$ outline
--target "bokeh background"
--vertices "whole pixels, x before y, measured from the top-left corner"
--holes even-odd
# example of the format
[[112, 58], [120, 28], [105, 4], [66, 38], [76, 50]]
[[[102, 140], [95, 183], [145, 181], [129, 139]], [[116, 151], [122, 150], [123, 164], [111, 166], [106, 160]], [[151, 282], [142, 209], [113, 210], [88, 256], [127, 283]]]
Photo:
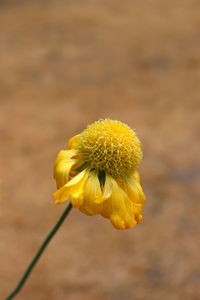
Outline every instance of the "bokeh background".
[[200, 228], [199, 224], [200, 212], [200, 167], [199, 160], [200, 138], [199, 126], [200, 114], [200, 2], [196, 0], [124, 0], [0, 0], [0, 181], [0, 300], [13, 289], [39, 245], [64, 209], [66, 205], [54, 206], [51, 194], [56, 190], [52, 175], [53, 162], [59, 150], [65, 148], [67, 139], [81, 131], [90, 123], [100, 118], [118, 119], [127, 123], [135, 129], [143, 144], [144, 159], [140, 169], [142, 183], [147, 199], [144, 210], [144, 223], [130, 230], [120, 231], [113, 228], [109, 221], [99, 216], [88, 217], [74, 209], [48, 248], [23, 289], [16, 299], [23, 300], [119, 300], [200, 300]]

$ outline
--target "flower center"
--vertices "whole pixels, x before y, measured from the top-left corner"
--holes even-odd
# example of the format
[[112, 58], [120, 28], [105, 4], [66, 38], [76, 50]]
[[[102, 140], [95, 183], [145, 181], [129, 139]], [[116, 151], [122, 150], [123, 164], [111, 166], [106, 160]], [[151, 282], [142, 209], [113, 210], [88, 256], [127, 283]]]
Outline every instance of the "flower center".
[[83, 155], [83, 160], [88, 163], [91, 169], [102, 170], [116, 179], [123, 179], [128, 177], [133, 174], [135, 170], [139, 165], [142, 158], [142, 153], [139, 139], [137, 137], [134, 131], [127, 125], [118, 121], [107, 119], [97, 121], [88, 126], [80, 135], [77, 148], [79, 153]]

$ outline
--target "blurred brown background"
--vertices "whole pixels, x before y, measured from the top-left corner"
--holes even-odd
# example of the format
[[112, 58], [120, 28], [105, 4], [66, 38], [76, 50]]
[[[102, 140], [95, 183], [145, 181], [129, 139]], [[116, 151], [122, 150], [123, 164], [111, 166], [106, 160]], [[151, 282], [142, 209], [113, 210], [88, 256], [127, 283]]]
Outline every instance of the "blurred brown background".
[[200, 84], [200, 2], [196, 0], [124, 0], [59, 0], [23, 1], [0, 0], [0, 171], [1, 189], [0, 218], [0, 300], [13, 289], [39, 245], [62, 212], [65, 206], [54, 206], [51, 194], [56, 189], [52, 176], [52, 165], [57, 154], [71, 136], [83, 130], [86, 125], [98, 119], [107, 117], [123, 121], [135, 128], [143, 144], [144, 159], [140, 169], [143, 187], [147, 197], [144, 213], [144, 222], [133, 229], [125, 231], [116, 231], [108, 221], [99, 216], [88, 217], [74, 209], [50, 245], [21, 292], [16, 298], [20, 300], [103, 300], [196, 300], [200, 299], [200, 228], [199, 224], [200, 210], [200, 188], [198, 184], [200, 177], [199, 148]]

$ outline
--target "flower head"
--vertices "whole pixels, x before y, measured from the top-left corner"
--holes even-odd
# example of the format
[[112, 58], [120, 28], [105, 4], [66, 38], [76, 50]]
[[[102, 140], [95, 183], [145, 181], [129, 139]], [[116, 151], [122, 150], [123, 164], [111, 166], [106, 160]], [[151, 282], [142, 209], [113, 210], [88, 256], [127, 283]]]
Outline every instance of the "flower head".
[[119, 229], [129, 228], [141, 222], [142, 218], [142, 208], [145, 197], [140, 184], [139, 174], [137, 170], [142, 158], [142, 154], [140, 142], [134, 131], [127, 125], [121, 122], [107, 119], [97, 121], [87, 127], [82, 133], [71, 138], [68, 144], [68, 150], [61, 150], [58, 155], [54, 167], [54, 177], [57, 183], [58, 190], [52, 196], [57, 199], [55, 202], [57, 204], [66, 202], [69, 197], [72, 205], [87, 215], [92, 215], [99, 214], [111, 220], [112, 224]]

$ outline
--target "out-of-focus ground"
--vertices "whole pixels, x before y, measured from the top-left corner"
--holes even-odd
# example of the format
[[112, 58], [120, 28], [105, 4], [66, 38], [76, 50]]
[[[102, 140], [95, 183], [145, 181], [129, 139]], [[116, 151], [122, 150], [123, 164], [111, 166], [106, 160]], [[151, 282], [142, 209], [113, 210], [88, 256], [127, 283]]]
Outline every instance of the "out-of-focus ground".
[[149, 0], [145, 1], [97, 0], [83, 0], [22, 1], [0, 0], [0, 169], [1, 191], [0, 214], [0, 299], [4, 298], [15, 285], [38, 247], [63, 210], [66, 205], [54, 206], [51, 194], [56, 189], [52, 176], [52, 165], [57, 154], [71, 136], [83, 130], [86, 125], [98, 119], [107, 117], [123, 121], [135, 128], [143, 144], [144, 159], [140, 169], [143, 187], [147, 197], [144, 213], [144, 222], [133, 229], [125, 231], [116, 231], [107, 220], [99, 216], [88, 217], [74, 209], [50, 245], [16, 300], [122, 300], [200, 300], [200, 224], [200, 165], [199, 161], [200, 137], [199, 129], [200, 107], [200, 2], [195, 0]]

